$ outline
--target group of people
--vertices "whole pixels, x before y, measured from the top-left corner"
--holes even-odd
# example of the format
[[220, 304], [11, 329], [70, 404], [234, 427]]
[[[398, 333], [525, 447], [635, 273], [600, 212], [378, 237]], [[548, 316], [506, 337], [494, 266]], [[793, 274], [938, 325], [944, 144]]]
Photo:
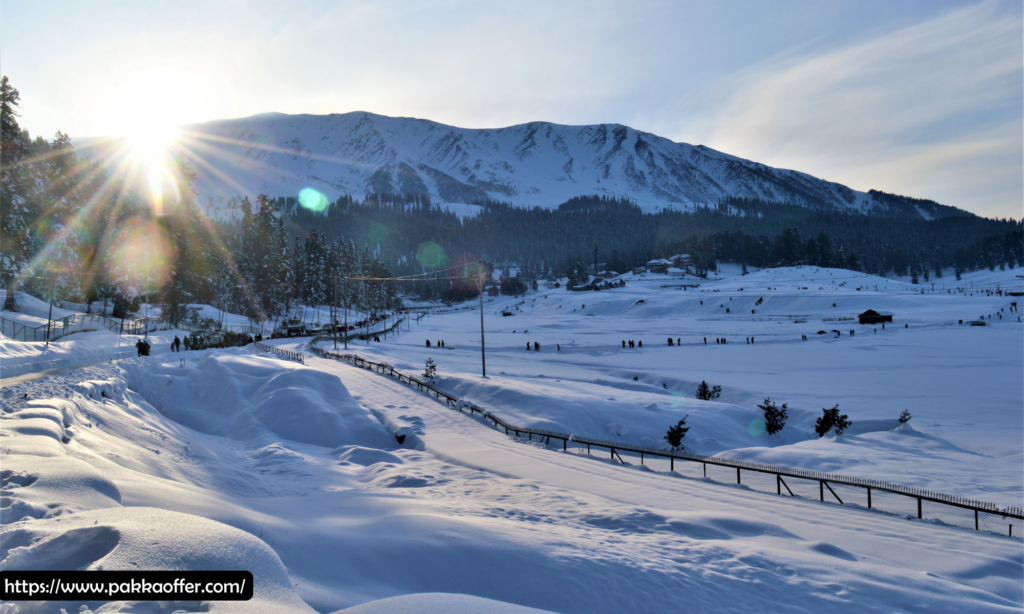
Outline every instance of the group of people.
[[[642, 341], [638, 341], [634, 342], [634, 340], [628, 340], [628, 347], [631, 348], [637, 347], [642, 349]], [[623, 339], [622, 343], [622, 347], [625, 349], [627, 346], [627, 341]]]
[[[192, 337], [185, 335], [183, 340], [176, 335], [170, 345], [171, 352], [181, 352], [183, 346], [186, 351], [195, 350], [203, 350], [209, 347], [205, 339], [200, 335], [193, 335]], [[140, 339], [135, 345], [137, 349], [139, 357], [145, 356], [149, 356], [152, 347], [147, 339]], [[254, 337], [250, 335], [239, 333], [242, 344], [245, 345], [255, 342], [259, 342], [263, 340], [262, 334], [258, 334]]]
[[135, 345], [137, 349], [139, 357], [145, 356], [149, 356], [150, 351], [151, 347], [146, 339], [140, 339]]
[[[529, 351], [531, 350], [539, 352], [540, 350], [540, 344], [537, 342], [533, 342], [531, 347], [531, 342], [526, 342], [526, 350]], [[560, 344], [556, 343], [556, 348], [559, 353], [561, 351]]]
[[[445, 342], [442, 340], [438, 340], [435, 347], [439, 348], [446, 349]], [[429, 348], [431, 347], [431, 343], [429, 339], [427, 340], [426, 341], [426, 347]], [[379, 342], [379, 337], [378, 339], [374, 339]]]

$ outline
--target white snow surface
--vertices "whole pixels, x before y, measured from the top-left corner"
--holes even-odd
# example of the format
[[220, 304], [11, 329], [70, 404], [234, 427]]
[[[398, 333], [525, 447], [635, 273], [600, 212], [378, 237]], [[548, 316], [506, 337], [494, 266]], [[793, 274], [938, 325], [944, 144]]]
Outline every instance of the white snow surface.
[[[374, 612], [657, 612], [684, 606], [691, 611], [892, 612], [1012, 612], [1024, 608], [1024, 544], [1014, 539], [851, 508], [759, 493], [732, 485], [668, 475], [661, 466], [634, 467], [516, 440], [389, 377], [307, 354], [306, 366], [232, 348], [104, 363], [3, 387], [0, 429], [3, 486], [0, 569], [250, 569], [256, 578], [253, 602], [170, 603], [165, 611]], [[1022, 492], [1022, 325], [1006, 312], [1010, 297], [915, 292], [909, 285], [839, 270], [794, 268], [722, 278], [685, 291], [671, 286], [667, 275], [630, 278], [625, 288], [596, 293], [555, 290], [486, 302], [489, 378], [479, 377], [479, 312], [464, 310], [430, 316], [387, 341], [349, 348], [415, 375], [428, 355], [439, 364], [438, 385], [518, 423], [655, 445], [669, 424], [689, 413], [686, 449], [904, 483], [1019, 506]], [[759, 432], [755, 404], [767, 396], [790, 405], [790, 423], [778, 438]], [[811, 432], [814, 416], [837, 402], [855, 423], [847, 434], [819, 439]], [[884, 331], [828, 318], [847, 317], [869, 307], [896, 314]], [[75, 612], [82, 603], [10, 603], [7, 612]], [[692, 391], [703, 378], [724, 388], [716, 402], [696, 401]], [[158, 611], [156, 605], [115, 603], [82, 611]], [[955, 322], [984, 314], [991, 325], [972, 328]], [[915, 418], [898, 430], [895, 417], [907, 406]], [[621, 350], [622, 338], [644, 340], [644, 349]], [[447, 349], [425, 348], [427, 339], [444, 340]], [[526, 340], [540, 342], [542, 351], [525, 353]], [[666, 347], [668, 333], [683, 340], [682, 347]], [[841, 329], [843, 337], [813, 333]]]

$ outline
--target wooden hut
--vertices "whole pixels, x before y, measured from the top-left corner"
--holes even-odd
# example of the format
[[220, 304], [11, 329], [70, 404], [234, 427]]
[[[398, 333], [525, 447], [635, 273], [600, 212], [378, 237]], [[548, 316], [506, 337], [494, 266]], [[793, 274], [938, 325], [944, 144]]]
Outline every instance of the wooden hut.
[[859, 320], [860, 324], [874, 324], [888, 322], [893, 322], [893, 314], [886, 312], [878, 312], [870, 309], [859, 315]]

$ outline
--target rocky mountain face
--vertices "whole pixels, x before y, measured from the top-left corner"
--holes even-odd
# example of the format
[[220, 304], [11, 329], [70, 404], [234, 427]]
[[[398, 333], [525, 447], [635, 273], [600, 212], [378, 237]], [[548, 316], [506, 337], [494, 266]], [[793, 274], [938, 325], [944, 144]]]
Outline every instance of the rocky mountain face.
[[617, 124], [573, 126], [536, 122], [497, 129], [464, 129], [419, 119], [386, 117], [365, 112], [325, 115], [263, 114], [241, 119], [221, 120], [181, 127], [185, 144], [193, 161], [200, 204], [208, 206], [237, 195], [293, 196], [305, 187], [316, 189], [332, 200], [346, 193], [360, 199], [369, 193], [399, 193], [429, 196], [434, 203], [457, 204], [497, 200], [520, 206], [556, 207], [573, 196], [596, 194], [631, 198], [647, 211], [670, 208], [681, 210], [712, 204], [729, 195], [795, 203], [814, 208], [854, 213], [867, 212], [930, 218], [965, 212], [928, 201], [904, 200], [879, 192], [864, 193], [796, 171], [777, 169], [704, 147], [680, 143]]

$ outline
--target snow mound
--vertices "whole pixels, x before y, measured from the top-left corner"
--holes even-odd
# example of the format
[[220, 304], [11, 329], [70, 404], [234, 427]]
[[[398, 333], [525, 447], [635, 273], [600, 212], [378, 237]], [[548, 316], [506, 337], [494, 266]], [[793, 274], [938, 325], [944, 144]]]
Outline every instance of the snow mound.
[[404, 614], [408, 613], [429, 614], [537, 614], [549, 611], [516, 605], [484, 598], [467, 595], [446, 593], [419, 593], [378, 600], [342, 610], [335, 614], [343, 612], [351, 614]]
[[[230, 612], [313, 612], [293, 590], [284, 566], [271, 548], [255, 536], [218, 522], [192, 515], [144, 507], [93, 510], [62, 517], [4, 526], [1, 567], [5, 570], [25, 569], [42, 570], [119, 570], [143, 568], [151, 570], [249, 570], [260, 580], [254, 583], [252, 600], [245, 602], [217, 602], [215, 610]], [[78, 611], [79, 603], [50, 601], [36, 604], [20, 604], [21, 612], [43, 612]], [[200, 603], [184, 605], [198, 612]]]
[[332, 448], [356, 444], [374, 448], [395, 447], [395, 439], [373, 416], [356, 402], [338, 378], [297, 364], [264, 357], [247, 355], [241, 349], [214, 354], [202, 355], [184, 366], [174, 363], [148, 367], [140, 365], [128, 366], [129, 384], [167, 417], [199, 432], [242, 440], [263, 441], [265, 446], [280, 437], [294, 441]]

